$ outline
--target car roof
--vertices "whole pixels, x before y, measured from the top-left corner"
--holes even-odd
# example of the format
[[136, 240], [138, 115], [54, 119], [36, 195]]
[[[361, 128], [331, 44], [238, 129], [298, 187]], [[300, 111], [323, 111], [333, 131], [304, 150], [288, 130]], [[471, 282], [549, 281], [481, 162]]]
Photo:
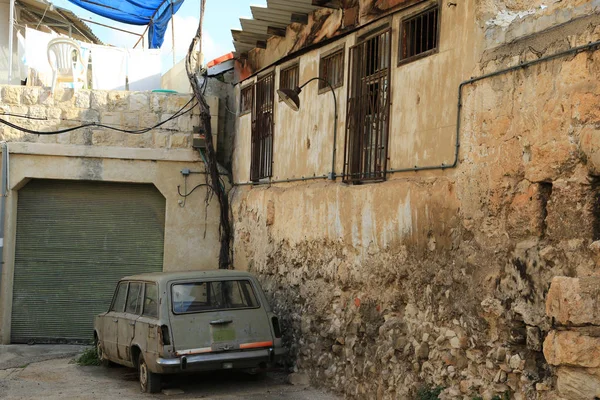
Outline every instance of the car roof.
[[237, 277], [242, 278], [255, 277], [252, 274], [244, 271], [219, 269], [217, 270], [193, 271], [173, 272], [162, 272], [141, 274], [124, 277], [120, 280], [139, 280], [144, 281], [165, 282], [182, 279], [195, 279], [228, 278]]

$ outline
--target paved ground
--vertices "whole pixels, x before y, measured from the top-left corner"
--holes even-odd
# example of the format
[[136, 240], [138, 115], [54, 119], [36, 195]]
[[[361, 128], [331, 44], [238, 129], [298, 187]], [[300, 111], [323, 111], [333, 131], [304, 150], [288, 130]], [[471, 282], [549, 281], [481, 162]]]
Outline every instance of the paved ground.
[[[165, 381], [165, 389], [181, 389], [183, 393], [168, 396], [164, 394], [148, 395], [140, 393], [137, 376], [134, 370], [122, 367], [107, 368], [90, 366], [86, 367], [79, 366], [73, 362], [74, 356], [81, 350], [81, 346], [36, 346], [0, 346], [0, 399], [143, 399], [147, 398], [190, 399], [195, 398], [229, 400], [237, 399], [264, 400], [286, 399], [293, 400], [337, 400], [336, 396], [309, 387], [293, 386], [285, 383], [286, 373], [272, 372], [259, 376], [251, 376], [241, 372], [230, 371], [171, 377]], [[17, 368], [7, 366], [17, 364]]]

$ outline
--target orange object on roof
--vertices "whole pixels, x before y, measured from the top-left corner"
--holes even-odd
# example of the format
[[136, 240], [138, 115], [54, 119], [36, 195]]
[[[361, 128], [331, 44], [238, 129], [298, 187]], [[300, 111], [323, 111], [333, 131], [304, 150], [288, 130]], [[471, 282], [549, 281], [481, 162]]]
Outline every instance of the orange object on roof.
[[226, 61], [234, 58], [234, 56], [232, 52], [230, 52], [211, 61], [207, 63], [207, 67], [209, 68], [219, 64]]

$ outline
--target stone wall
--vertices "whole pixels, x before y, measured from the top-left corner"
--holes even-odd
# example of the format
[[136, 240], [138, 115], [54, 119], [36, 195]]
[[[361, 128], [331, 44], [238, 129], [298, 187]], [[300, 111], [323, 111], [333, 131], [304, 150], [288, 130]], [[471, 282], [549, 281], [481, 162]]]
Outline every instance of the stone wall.
[[[50, 88], [14, 86], [1, 86], [0, 112], [27, 116], [37, 118], [36, 120], [16, 117], [2, 117], [15, 124], [32, 130], [49, 131], [73, 127], [88, 123], [96, 123], [129, 130], [136, 130], [153, 126], [168, 119], [191, 99], [191, 95], [140, 92], [56, 89], [55, 93], [51, 93]], [[190, 148], [192, 134], [199, 124], [197, 107], [194, 111], [163, 125], [159, 128], [139, 135], [128, 134], [98, 127], [91, 127], [67, 133], [48, 136], [24, 133], [0, 124], [0, 139], [11, 142], [36, 142], [81, 145], [114, 146], [140, 148]]]
[[[598, 203], [599, 104], [600, 52], [592, 51], [562, 57], [465, 86], [460, 133], [460, 159], [457, 169], [396, 174], [383, 183], [350, 186], [335, 182], [292, 183], [258, 187], [236, 186], [231, 198], [235, 229], [235, 266], [259, 274], [284, 325], [286, 342], [290, 347], [295, 369], [308, 373], [313, 383], [333, 389], [350, 398], [412, 399], [419, 388], [443, 386], [442, 399], [489, 399], [507, 395], [512, 399], [557, 399], [555, 368], [542, 352], [542, 344], [553, 326], [545, 311], [546, 296], [553, 276], [597, 276], [599, 263], [596, 239], [600, 239]], [[524, 36], [482, 52], [474, 77], [600, 39], [597, 13], [586, 17], [586, 23], [575, 20], [554, 30]], [[417, 110], [421, 117], [434, 110]], [[405, 98], [413, 93], [406, 87]]]
[[[567, 399], [578, 400], [596, 399], [600, 397], [600, 277], [569, 278], [565, 277], [554, 277], [547, 298], [546, 307], [547, 315], [553, 320], [553, 328], [549, 333], [544, 342], [544, 354], [548, 363], [557, 367], [557, 388], [560, 395]], [[594, 247], [598, 247], [599, 242], [595, 242]]]

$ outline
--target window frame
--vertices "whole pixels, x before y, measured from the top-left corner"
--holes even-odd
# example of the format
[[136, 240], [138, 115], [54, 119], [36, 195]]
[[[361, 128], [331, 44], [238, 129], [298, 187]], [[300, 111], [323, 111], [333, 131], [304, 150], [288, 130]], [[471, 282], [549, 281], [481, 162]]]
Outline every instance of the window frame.
[[[169, 299], [171, 312], [175, 315], [202, 314], [204, 313], [243, 310], [253, 310], [262, 308], [261, 299], [255, 286], [251, 279], [246, 278], [224, 279], [214, 278], [216, 279], [198, 280], [189, 281], [171, 282], [169, 285]], [[198, 284], [209, 284], [215, 282], [227, 282], [229, 281], [234, 282], [243, 281], [248, 282], [253, 292], [253, 296], [258, 306], [253, 307], [227, 308], [213, 309], [187, 312], [176, 312], [173, 296], [173, 289], [175, 285]], [[207, 293], [207, 299], [209, 296]]]
[[[241, 116], [249, 114], [252, 112], [253, 105], [255, 100], [255, 83], [253, 82], [249, 84], [247, 84], [240, 89], [240, 111], [239, 116]], [[251, 91], [250, 100], [250, 104], [248, 108], [247, 109], [243, 109], [243, 105], [244, 93], [247, 89]]]
[[[128, 287], [127, 295], [124, 310], [123, 312], [127, 314], [137, 315], [141, 315], [141, 310], [143, 305], [144, 287], [144, 282], [138, 281], [130, 281]], [[138, 303], [135, 311], [133, 312], [127, 311], [128, 307], [128, 302], [132, 284], [139, 284], [140, 286], [138, 298]], [[141, 302], [139, 302], [139, 298], [143, 298]]]
[[336, 89], [344, 86], [346, 75], [346, 67], [345, 63], [346, 53], [346, 47], [345, 43], [343, 43], [324, 52], [319, 56], [318, 77], [321, 78], [318, 82], [318, 94], [327, 93], [330, 89], [328, 85], [321, 79], [324, 79], [322, 74], [324, 66], [323, 64], [325, 59], [330, 58], [338, 54], [341, 54], [341, 62], [342, 74], [339, 83], [335, 84], [330, 82], [333, 89]]
[[[160, 300], [160, 294], [158, 286], [159, 285], [155, 282], [143, 282], [143, 291], [141, 309], [141, 313], [140, 315], [147, 318], [158, 319], [159, 319], [160, 315], [160, 306], [159, 308]], [[149, 315], [145, 314], [146, 309], [145, 302], [147, 290], [147, 285], [153, 285], [156, 289], [157, 296], [156, 297], [156, 316]]]
[[[124, 312], [128, 294], [129, 290], [129, 282], [127, 281], [119, 281], [113, 295], [113, 298], [110, 305], [108, 312], [120, 312], [120, 313]], [[123, 305], [123, 309], [119, 311], [120, 310], [114, 310], [113, 308], [117, 299], [118, 290], [121, 285], [125, 285], [125, 301]]]
[[276, 76], [275, 69], [273, 68], [258, 76], [254, 86], [254, 104], [252, 110], [250, 153], [250, 181], [255, 182], [267, 181], [271, 179], [273, 175], [274, 151], [275, 123], [276, 112], [275, 105], [275, 94]]
[[[438, 2], [435, 2], [416, 12], [406, 15], [400, 20], [399, 24], [398, 47], [397, 45], [398, 53], [398, 57], [397, 66], [401, 66], [426, 57], [439, 53], [441, 30], [441, 22], [442, 8]], [[423, 52], [406, 58], [402, 58], [403, 50], [403, 34], [406, 23], [422, 15], [429, 13], [437, 8], [437, 23], [435, 36], [436, 40], [436, 46], [432, 49]]]
[[[279, 76], [278, 89], [294, 89], [300, 85], [300, 65], [299, 60], [297, 60], [289, 64], [282, 66], [279, 71]], [[283, 86], [283, 74], [288, 71], [296, 68], [297, 72], [297, 82], [295, 87], [291, 87]], [[279, 102], [283, 101], [280, 97], [278, 100]]]

